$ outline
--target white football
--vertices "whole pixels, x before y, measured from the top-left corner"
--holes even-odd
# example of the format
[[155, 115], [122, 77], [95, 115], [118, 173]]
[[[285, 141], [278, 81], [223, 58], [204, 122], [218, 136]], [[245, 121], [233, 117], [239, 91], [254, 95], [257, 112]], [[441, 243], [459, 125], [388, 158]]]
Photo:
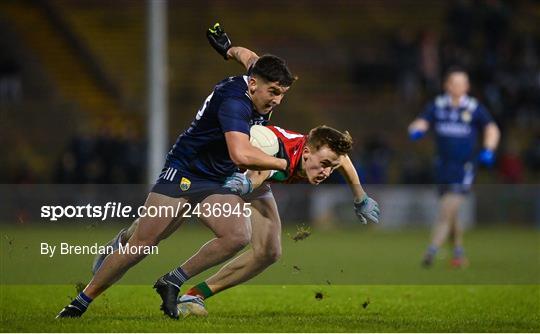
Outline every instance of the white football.
[[250, 143], [254, 146], [260, 149], [265, 153], [272, 156], [276, 154], [279, 150], [279, 144], [277, 136], [269, 129], [264, 126], [259, 125], [255, 125], [250, 128]]

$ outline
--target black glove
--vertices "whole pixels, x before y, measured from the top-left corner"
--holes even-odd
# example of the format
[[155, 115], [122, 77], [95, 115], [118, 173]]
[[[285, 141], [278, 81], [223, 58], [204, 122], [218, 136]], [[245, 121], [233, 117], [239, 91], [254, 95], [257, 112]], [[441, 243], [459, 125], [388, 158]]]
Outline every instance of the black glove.
[[221, 27], [219, 23], [217, 23], [212, 27], [207, 30], [207, 38], [210, 44], [217, 52], [223, 56], [226, 61], [228, 59], [227, 54], [228, 49], [231, 47], [231, 42], [227, 35]]

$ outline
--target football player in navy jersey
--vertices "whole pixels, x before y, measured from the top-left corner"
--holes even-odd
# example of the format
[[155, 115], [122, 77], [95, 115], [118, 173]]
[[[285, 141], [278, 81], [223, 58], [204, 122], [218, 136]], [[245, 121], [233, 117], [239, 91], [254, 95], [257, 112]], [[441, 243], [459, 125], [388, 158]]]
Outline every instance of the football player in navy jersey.
[[[451, 233], [453, 236], [454, 250], [451, 264], [455, 267], [462, 267], [467, 263], [463, 248], [463, 230], [458, 221], [458, 211], [466, 195], [470, 190], [474, 179], [477, 162], [489, 167], [495, 163], [495, 153], [500, 137], [500, 131], [485, 107], [474, 98], [468, 95], [469, 85], [468, 75], [462, 68], [452, 68], [446, 73], [444, 85], [445, 94], [436, 97], [434, 101], [428, 105], [423, 113], [410, 124], [408, 131], [411, 139], [418, 140], [431, 128], [434, 134], [437, 152], [436, 165], [436, 180], [439, 185], [440, 203], [437, 222], [434, 227], [431, 242], [425, 254], [422, 264], [426, 267], [431, 266], [438, 250], [444, 243]], [[477, 150], [477, 140], [480, 133], [483, 133], [482, 147], [480, 151]]]
[[[244, 173], [237, 173], [226, 182], [225, 186], [244, 196], [247, 200], [260, 189], [268, 186], [266, 182], [293, 183], [306, 182], [317, 186], [337, 170], [343, 175], [352, 192], [355, 213], [363, 224], [369, 222], [378, 223], [380, 211], [377, 202], [368, 196], [362, 188], [358, 175], [348, 155], [353, 145], [351, 136], [346, 132], [342, 132], [327, 126], [320, 126], [313, 129], [306, 135], [288, 130], [275, 126], [267, 126], [276, 135], [280, 144], [280, 152], [276, 155], [285, 157], [290, 161], [288, 174], [281, 171], [255, 171], [251, 170]], [[215, 294], [249, 280], [262, 272], [276, 261], [281, 255], [280, 223], [278, 215], [275, 222], [266, 222], [257, 215], [251, 217], [253, 227], [251, 248], [244, 252], [224, 266], [213, 276], [189, 289], [179, 300], [179, 312], [185, 316], [192, 315], [203, 316], [207, 314], [204, 301]]]
[[[281, 223], [278, 210], [270, 187], [267, 183], [254, 187], [248, 182], [243, 173], [234, 173], [226, 182], [228, 188], [239, 195], [243, 195], [243, 199], [251, 204], [252, 214], [249, 218], [251, 227], [249, 233], [242, 231], [236, 232], [236, 236], [240, 241], [237, 245], [250, 243], [252, 247], [224, 268], [228, 274], [240, 265], [241, 268], [231, 276], [234, 281], [225, 283], [232, 286], [247, 280], [261, 272], [278, 259], [281, 253]], [[175, 286], [174, 293], [162, 294], [163, 303], [162, 308], [173, 310], [172, 305], [168, 308], [163, 305], [177, 304], [176, 295], [183, 282], [206, 269], [217, 264], [213, 254], [203, 253], [204, 245], [201, 250], [178, 267], [158, 280], [158, 284], [166, 280], [168, 287], [172, 281]], [[304, 174], [297, 174], [300, 158], [304, 153], [302, 148], [306, 142], [306, 136], [276, 127], [270, 127], [285, 145], [279, 156], [288, 161], [288, 168], [272, 175], [273, 179], [285, 182], [293, 182], [298, 179], [306, 179]], [[361, 186], [356, 172], [348, 156], [339, 167], [350, 185], [353, 192], [355, 212], [362, 223], [369, 221], [378, 222], [379, 210], [377, 203], [366, 195]], [[320, 183], [324, 177], [336, 168], [336, 160], [330, 167], [330, 158], [335, 160], [338, 156], [330, 150], [317, 148], [306, 165], [311, 166], [307, 180], [314, 184]], [[178, 309], [190, 309], [199, 310], [198, 314], [205, 313], [204, 298], [212, 293], [212, 289], [203, 282], [190, 291], [203, 291], [201, 296], [196, 294], [192, 295], [186, 293], [179, 301], [181, 305]], [[329, 135], [334, 139], [341, 138], [340, 143], [350, 142], [350, 137], [327, 127], [322, 127], [313, 138]], [[127, 231], [123, 231], [113, 240], [109, 244], [117, 249], [120, 244], [124, 245], [133, 232], [136, 224], [133, 224]], [[209, 38], [210, 42], [218, 52], [223, 55], [220, 47], [215, 45], [219, 39], [227, 41], [217, 28], [217, 35], [211, 31]], [[219, 216], [198, 217], [205, 224], [211, 226], [223, 223]], [[228, 248], [221, 249], [217, 246], [210, 249], [219, 253], [232, 254], [240, 249], [235, 247], [232, 252]], [[231, 182], [241, 182], [244, 188], [240, 193], [235, 187], [230, 186]], [[98, 267], [103, 257], [94, 264], [94, 272]], [[327, 155], [327, 160], [319, 156], [323, 153]], [[177, 317], [178, 313], [173, 314], [165, 313], [170, 316]], [[348, 149], [342, 147], [340, 152]], [[206, 258], [200, 256], [205, 254]], [[266, 175], [264, 171], [261, 175]]]
[[[248, 49], [231, 46], [230, 40], [218, 24], [207, 32], [207, 36], [212, 46], [226, 59], [234, 59], [250, 70], [247, 75], [228, 78], [217, 84], [211, 94], [207, 97], [189, 128], [181, 134], [167, 156], [163, 170], [145, 202], [145, 207], [172, 207], [189, 208], [186, 203], [207, 203], [211, 206], [227, 204], [233, 207], [244, 204], [243, 199], [229, 189], [222, 187], [226, 179], [241, 168], [257, 170], [288, 170], [288, 160], [267, 155], [249, 143], [249, 130], [252, 125], [266, 123], [274, 107], [278, 106], [295, 79], [282, 59], [271, 55], [258, 56]], [[202, 220], [217, 236], [202, 247], [191, 259], [187, 267], [180, 266], [159, 279], [154, 286], [163, 300], [162, 309], [165, 314], [173, 318], [179, 318], [176, 301], [181, 284], [191, 276], [230, 258], [246, 245], [250, 239], [251, 227], [249, 218], [242, 215], [228, 215]], [[95, 273], [91, 281], [79, 295], [58, 314], [57, 318], [80, 317], [92, 301], [120, 278], [126, 271], [145, 257], [144, 253], [121, 254], [116, 250], [95, 266]], [[136, 248], [156, 245], [179, 226], [183, 210], [178, 217], [139, 217], [127, 242]], [[125, 231], [121, 231], [115, 239], [120, 240]]]

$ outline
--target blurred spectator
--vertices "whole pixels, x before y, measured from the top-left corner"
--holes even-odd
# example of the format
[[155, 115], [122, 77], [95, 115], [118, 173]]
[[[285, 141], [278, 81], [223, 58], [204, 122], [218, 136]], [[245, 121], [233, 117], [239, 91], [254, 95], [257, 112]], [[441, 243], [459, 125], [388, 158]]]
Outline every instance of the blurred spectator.
[[473, 56], [470, 49], [465, 49], [454, 43], [449, 41], [447, 37], [443, 43], [444, 47], [441, 51], [441, 60], [443, 69], [456, 65], [461, 66], [465, 68], [472, 68], [473, 62]]
[[34, 172], [30, 166], [26, 163], [22, 163], [17, 169], [13, 180], [15, 184], [32, 184], [37, 182], [38, 180]]
[[365, 170], [365, 179], [366, 183], [375, 184], [386, 184], [388, 181], [388, 170], [392, 153], [390, 148], [384, 139], [377, 135], [372, 135], [365, 140], [364, 152], [364, 158], [363, 158]]
[[431, 162], [424, 158], [423, 159], [413, 152], [407, 153], [407, 157], [402, 160], [403, 164], [401, 167], [401, 183], [406, 184], [429, 184], [433, 183], [432, 168]]
[[80, 134], [75, 136], [67, 149], [62, 155], [55, 172], [55, 182], [62, 183], [102, 183], [106, 184], [119, 183], [133, 184], [143, 182], [142, 177], [144, 170], [144, 160], [145, 155], [143, 145], [133, 130], [126, 130], [120, 135], [113, 134], [112, 129], [104, 127], [96, 137], [88, 134]]
[[21, 101], [22, 97], [21, 72], [21, 66], [16, 60], [12, 59], [5, 59], [0, 65], [0, 103], [16, 103]]
[[400, 94], [407, 103], [417, 99], [419, 90], [418, 65], [418, 48], [417, 41], [414, 34], [410, 29], [402, 28], [397, 33], [392, 44], [392, 58], [395, 62], [398, 74], [398, 85]]
[[470, 1], [464, 0], [456, 0], [451, 2], [448, 11], [447, 18], [448, 32], [452, 39], [452, 42], [458, 46], [464, 48], [468, 48], [470, 44], [472, 33], [474, 28], [475, 16]]
[[498, 168], [499, 175], [503, 183], [508, 183], [513, 184], [522, 183], [524, 179], [524, 168], [523, 163], [518, 151], [517, 142], [511, 141], [506, 144], [505, 148], [500, 155], [499, 159]]
[[122, 144], [124, 153], [123, 164], [123, 168], [126, 178], [125, 182], [130, 184], [143, 182], [143, 175], [145, 175], [146, 153], [143, 144], [135, 130], [130, 127], [126, 127], [126, 130], [122, 139]]
[[[440, 75], [451, 64], [459, 64], [470, 70], [475, 86], [474, 94], [485, 102], [504, 132], [508, 133], [521, 132], [519, 147], [524, 148], [533, 135], [532, 129], [540, 123], [540, 34], [537, 21], [538, 1], [466, 0], [451, 0], [447, 2], [422, 1], [422, 21], [412, 22], [418, 15], [414, 13], [392, 14], [403, 7], [392, 2], [346, 2], [338, 4], [322, 0], [317, 11], [305, 11], [298, 20], [308, 22], [326, 8], [345, 9], [352, 13], [363, 10], [367, 13], [384, 13], [369, 20], [364, 16], [356, 22], [337, 21], [330, 25], [322, 25], [321, 31], [307, 36], [301, 25], [289, 25], [289, 35], [296, 37], [277, 47], [293, 56], [300, 72], [305, 71], [298, 100], [309, 98], [317, 108], [308, 108], [306, 122], [316, 124], [329, 114], [318, 113], [325, 108], [320, 100], [330, 104], [332, 109], [347, 112], [332, 114], [337, 124], [344, 124], [352, 118], [348, 112], [359, 105], [358, 122], [352, 132], [359, 133], [372, 130], [371, 124], [386, 125], [396, 131], [420, 105], [420, 97], [432, 97], [439, 92]], [[59, 182], [73, 183], [141, 182], [145, 164], [143, 140], [130, 129], [104, 129], [98, 134], [82, 134], [69, 138], [67, 132], [58, 134], [63, 141], [72, 141], [57, 160], [47, 159], [45, 170], [56, 169], [50, 176]], [[40, 67], [41, 62], [32, 60], [36, 55], [25, 56], [26, 48], [14, 48], [18, 43], [6, 43], [17, 36], [16, 32], [0, 48], [0, 105], [24, 99], [11, 120], [20, 121], [19, 116], [41, 123], [43, 112], [42, 96], [48, 97], [50, 106], [86, 105], [86, 100], [65, 101], [63, 88], [43, 83], [40, 72], [47, 73], [50, 69]], [[419, 155], [418, 160], [404, 157], [394, 165], [390, 165], [373, 152], [365, 153], [360, 171], [367, 182], [419, 182], [429, 177], [425, 172], [425, 156]], [[181, 80], [171, 80], [171, 87], [180, 97], [171, 101], [171, 111], [181, 105], [197, 105], [193, 97], [208, 93], [205, 86], [202, 92], [198, 85], [209, 78], [202, 76], [200, 80], [188, 83]], [[529, 181], [531, 173], [539, 170], [534, 145], [526, 151], [514, 152], [521, 156], [526, 168], [524, 178]], [[142, 83], [134, 84], [125, 82], [122, 88], [130, 97], [125, 105], [143, 105]], [[182, 77], [179, 73], [196, 71], [191, 61], [171, 64], [171, 77]], [[4, 167], [9, 183], [23, 178], [17, 162]], [[95, 49], [106, 63], [115, 64], [118, 50], [101, 53], [102, 49]], [[306, 55], [324, 49], [317, 62], [309, 62], [309, 71], [304, 68]], [[125, 34], [129, 41], [120, 49], [135, 52], [130, 46], [128, 29], [119, 27], [118, 35]], [[183, 45], [184, 41], [176, 35], [169, 40], [172, 45]], [[93, 48], [102, 44], [102, 40], [89, 38], [89, 46]], [[133, 64], [121, 62], [127, 71], [136, 71]], [[109, 69], [113, 77], [122, 74], [123, 69]], [[100, 110], [90, 110], [89, 118], [99, 117]], [[349, 29], [349, 24], [365, 27], [369, 25], [369, 29]], [[55, 123], [59, 118], [52, 113], [48, 122]], [[115, 20], [115, 11], [106, 18]], [[387, 174], [398, 176], [390, 181]], [[397, 141], [394, 150], [402, 149]], [[283, 124], [292, 121], [284, 117]], [[340, 179], [328, 181], [336, 184]], [[78, 13], [71, 13], [76, 20]], [[389, 173], [388, 168], [398, 169]], [[136, 123], [143, 124], [142, 118]]]
[[532, 139], [528, 147], [525, 151], [525, 162], [528, 168], [534, 173], [538, 174], [540, 171], [540, 132]]
[[440, 73], [441, 69], [440, 66], [439, 43], [439, 38], [436, 32], [430, 30], [426, 30], [421, 34], [420, 49], [420, 71], [423, 81], [425, 90], [429, 96], [435, 94], [439, 91]]
[[57, 166], [55, 173], [55, 182], [63, 184], [69, 184], [78, 183], [77, 175], [76, 170], [76, 160], [71, 152], [64, 152]]
[[499, 0], [484, 0], [482, 8], [483, 28], [485, 48], [485, 56], [484, 63], [488, 65], [491, 68], [497, 67], [498, 62], [498, 47], [506, 40], [509, 29], [509, 16], [510, 14], [505, 4]]

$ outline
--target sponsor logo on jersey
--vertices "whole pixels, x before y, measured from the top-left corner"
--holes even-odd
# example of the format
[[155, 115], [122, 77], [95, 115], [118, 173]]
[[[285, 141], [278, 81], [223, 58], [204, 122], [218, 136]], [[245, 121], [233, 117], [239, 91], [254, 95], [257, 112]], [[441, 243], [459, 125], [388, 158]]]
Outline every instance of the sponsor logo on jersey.
[[466, 124], [450, 122], [441, 122], [436, 125], [436, 132], [442, 135], [454, 137], [465, 137], [471, 134], [471, 130], [470, 125]]
[[250, 122], [250, 126], [257, 125], [265, 125], [266, 120], [264, 118], [260, 117], [258, 118], [252, 119]]
[[459, 117], [459, 113], [458, 110], [454, 109], [450, 111], [449, 118], [450, 120], [455, 122], [458, 121]]
[[191, 184], [191, 181], [188, 179], [182, 176], [180, 184], [180, 188], [182, 191], [186, 191], [190, 188]]
[[446, 108], [437, 108], [435, 111], [435, 113], [436, 119], [441, 120], [448, 120], [452, 118], [452, 110], [450, 110]]

